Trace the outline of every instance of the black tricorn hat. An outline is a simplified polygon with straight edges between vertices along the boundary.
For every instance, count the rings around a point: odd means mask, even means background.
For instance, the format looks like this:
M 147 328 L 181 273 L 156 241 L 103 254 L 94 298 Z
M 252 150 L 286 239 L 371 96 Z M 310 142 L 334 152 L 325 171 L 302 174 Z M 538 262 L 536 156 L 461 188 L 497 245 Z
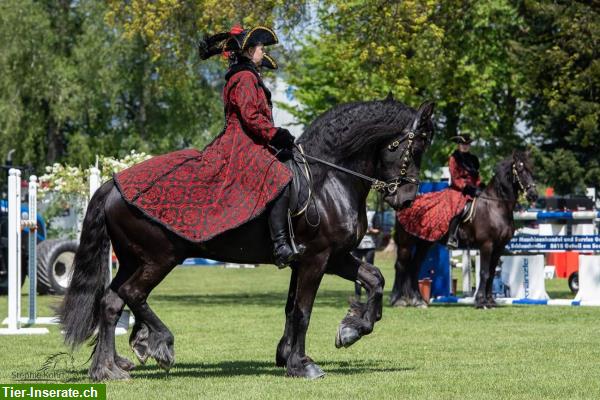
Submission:
M 228 32 L 219 33 L 211 36 L 207 36 L 198 43 L 199 54 L 201 59 L 205 60 L 212 56 L 226 52 L 232 51 L 237 52 L 241 52 L 260 43 L 266 46 L 272 45 L 278 43 L 278 36 L 270 29 L 263 26 L 259 26 L 245 31 L 241 26 L 236 25 Z
M 278 43 L 278 36 L 270 29 L 263 26 L 259 26 L 248 30 L 243 30 L 236 34 L 232 34 L 231 39 L 227 41 L 224 50 L 227 51 L 236 51 L 241 52 L 260 43 L 266 46 L 272 45 Z
M 274 70 L 278 68 L 278 66 L 276 62 L 270 54 L 265 53 L 261 64 L 261 67 L 270 69 Z
M 473 140 L 470 135 L 471 134 L 461 134 L 451 137 L 451 140 L 459 144 L 470 144 Z

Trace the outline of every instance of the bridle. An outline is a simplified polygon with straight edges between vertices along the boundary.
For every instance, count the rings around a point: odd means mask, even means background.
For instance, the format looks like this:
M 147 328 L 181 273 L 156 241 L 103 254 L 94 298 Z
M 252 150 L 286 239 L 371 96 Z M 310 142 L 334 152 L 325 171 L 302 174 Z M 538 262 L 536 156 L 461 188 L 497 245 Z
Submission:
M 407 144 L 401 153 L 402 163 L 399 176 L 388 181 L 382 181 L 348 169 L 324 160 L 306 154 L 299 148 L 301 155 L 307 159 L 312 160 L 349 174 L 371 182 L 371 188 L 381 193 L 388 195 L 394 194 L 403 181 L 411 184 L 418 185 L 420 181 L 417 176 L 407 176 L 407 169 L 413 159 L 413 146 L 414 140 L 417 135 L 427 138 L 427 134 L 423 132 L 419 133 L 416 132 L 416 120 L 411 129 L 388 145 L 388 151 L 395 152 L 403 141 L 407 141 Z
M 413 156 L 413 150 L 412 148 L 415 136 L 419 135 L 426 139 L 429 137 L 425 132 L 417 133 L 416 131 L 416 127 L 414 126 L 403 136 L 395 140 L 387 146 L 390 152 L 396 152 L 402 141 L 407 140 L 407 145 L 402 151 L 401 155 L 402 163 L 400 171 L 400 175 L 389 183 L 385 183 L 389 186 L 395 185 L 390 193 L 391 194 L 395 192 L 401 181 L 405 181 L 417 185 L 420 183 L 418 177 L 413 177 L 407 176 L 407 171 L 410 161 L 414 161 Z M 373 184 L 373 188 L 377 189 Z
M 512 171 L 513 179 L 513 183 L 518 183 L 517 201 L 521 194 L 526 194 L 527 191 L 532 188 L 536 188 L 536 184 L 533 182 L 529 183 L 527 186 L 523 185 L 522 181 L 518 172 L 516 162 L 513 162 L 511 167 Z M 484 195 L 480 195 L 476 198 L 498 201 L 511 201 L 513 200 L 501 198 L 488 196 Z M 524 164 L 521 162 L 518 163 L 522 166 Z
M 513 178 L 513 182 L 514 182 L 518 183 L 519 187 L 523 193 L 526 193 L 529 189 L 533 188 L 537 188 L 536 187 L 535 183 L 531 182 L 526 186 L 524 186 L 522 182 L 516 167 L 516 163 L 514 162 L 513 161 L 512 168 Z M 524 163 L 520 162 L 519 162 L 521 167 Z

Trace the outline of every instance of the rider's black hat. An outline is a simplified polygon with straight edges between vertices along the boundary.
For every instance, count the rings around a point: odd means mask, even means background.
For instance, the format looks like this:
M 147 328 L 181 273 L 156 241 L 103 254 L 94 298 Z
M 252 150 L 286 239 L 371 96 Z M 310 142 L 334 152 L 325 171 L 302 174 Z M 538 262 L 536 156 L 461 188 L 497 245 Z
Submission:
M 211 56 L 225 52 L 233 52 L 240 53 L 246 50 L 250 47 L 255 46 L 260 43 L 266 46 L 272 45 L 278 43 L 278 37 L 271 29 L 263 26 L 258 26 L 251 29 L 244 29 L 240 26 L 236 25 L 228 32 L 224 32 L 205 37 L 198 45 L 199 49 L 199 54 L 202 59 L 207 59 Z M 269 55 L 270 61 L 263 61 L 263 66 L 268 68 L 275 69 L 277 65 L 273 59 Z
M 473 140 L 470 135 L 471 134 L 461 134 L 451 137 L 451 140 L 459 144 L 470 144 Z

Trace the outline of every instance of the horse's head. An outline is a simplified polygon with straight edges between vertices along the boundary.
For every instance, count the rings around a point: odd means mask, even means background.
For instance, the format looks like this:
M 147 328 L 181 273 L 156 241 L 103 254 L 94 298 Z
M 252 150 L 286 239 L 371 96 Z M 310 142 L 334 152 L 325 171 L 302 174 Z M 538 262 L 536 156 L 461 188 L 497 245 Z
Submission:
M 531 203 L 537 201 L 538 195 L 533 175 L 533 168 L 532 163 L 529 158 L 529 152 L 514 151 L 512 157 L 512 166 L 513 182 L 517 185 L 517 190 L 524 193 L 527 200 Z
M 410 206 L 416 196 L 419 184 L 420 165 L 423 154 L 432 140 L 434 132 L 433 124 L 431 118 L 434 108 L 434 102 L 425 102 L 420 106 L 413 119 L 401 132 L 399 136 L 386 143 L 379 149 L 380 171 L 380 179 L 387 183 L 383 197 L 395 210 Z

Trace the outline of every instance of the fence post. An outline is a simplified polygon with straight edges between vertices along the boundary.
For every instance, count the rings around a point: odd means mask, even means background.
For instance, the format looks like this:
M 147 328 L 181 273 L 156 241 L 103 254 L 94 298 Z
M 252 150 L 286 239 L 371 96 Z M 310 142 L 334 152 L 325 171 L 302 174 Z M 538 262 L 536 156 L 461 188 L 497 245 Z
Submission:
M 35 324 L 37 316 L 36 300 L 37 278 L 37 254 L 36 250 L 37 246 L 37 177 L 33 175 L 29 179 L 28 202 L 29 207 L 28 218 L 28 225 L 29 229 L 28 238 L 28 264 L 29 286 L 29 324 Z

